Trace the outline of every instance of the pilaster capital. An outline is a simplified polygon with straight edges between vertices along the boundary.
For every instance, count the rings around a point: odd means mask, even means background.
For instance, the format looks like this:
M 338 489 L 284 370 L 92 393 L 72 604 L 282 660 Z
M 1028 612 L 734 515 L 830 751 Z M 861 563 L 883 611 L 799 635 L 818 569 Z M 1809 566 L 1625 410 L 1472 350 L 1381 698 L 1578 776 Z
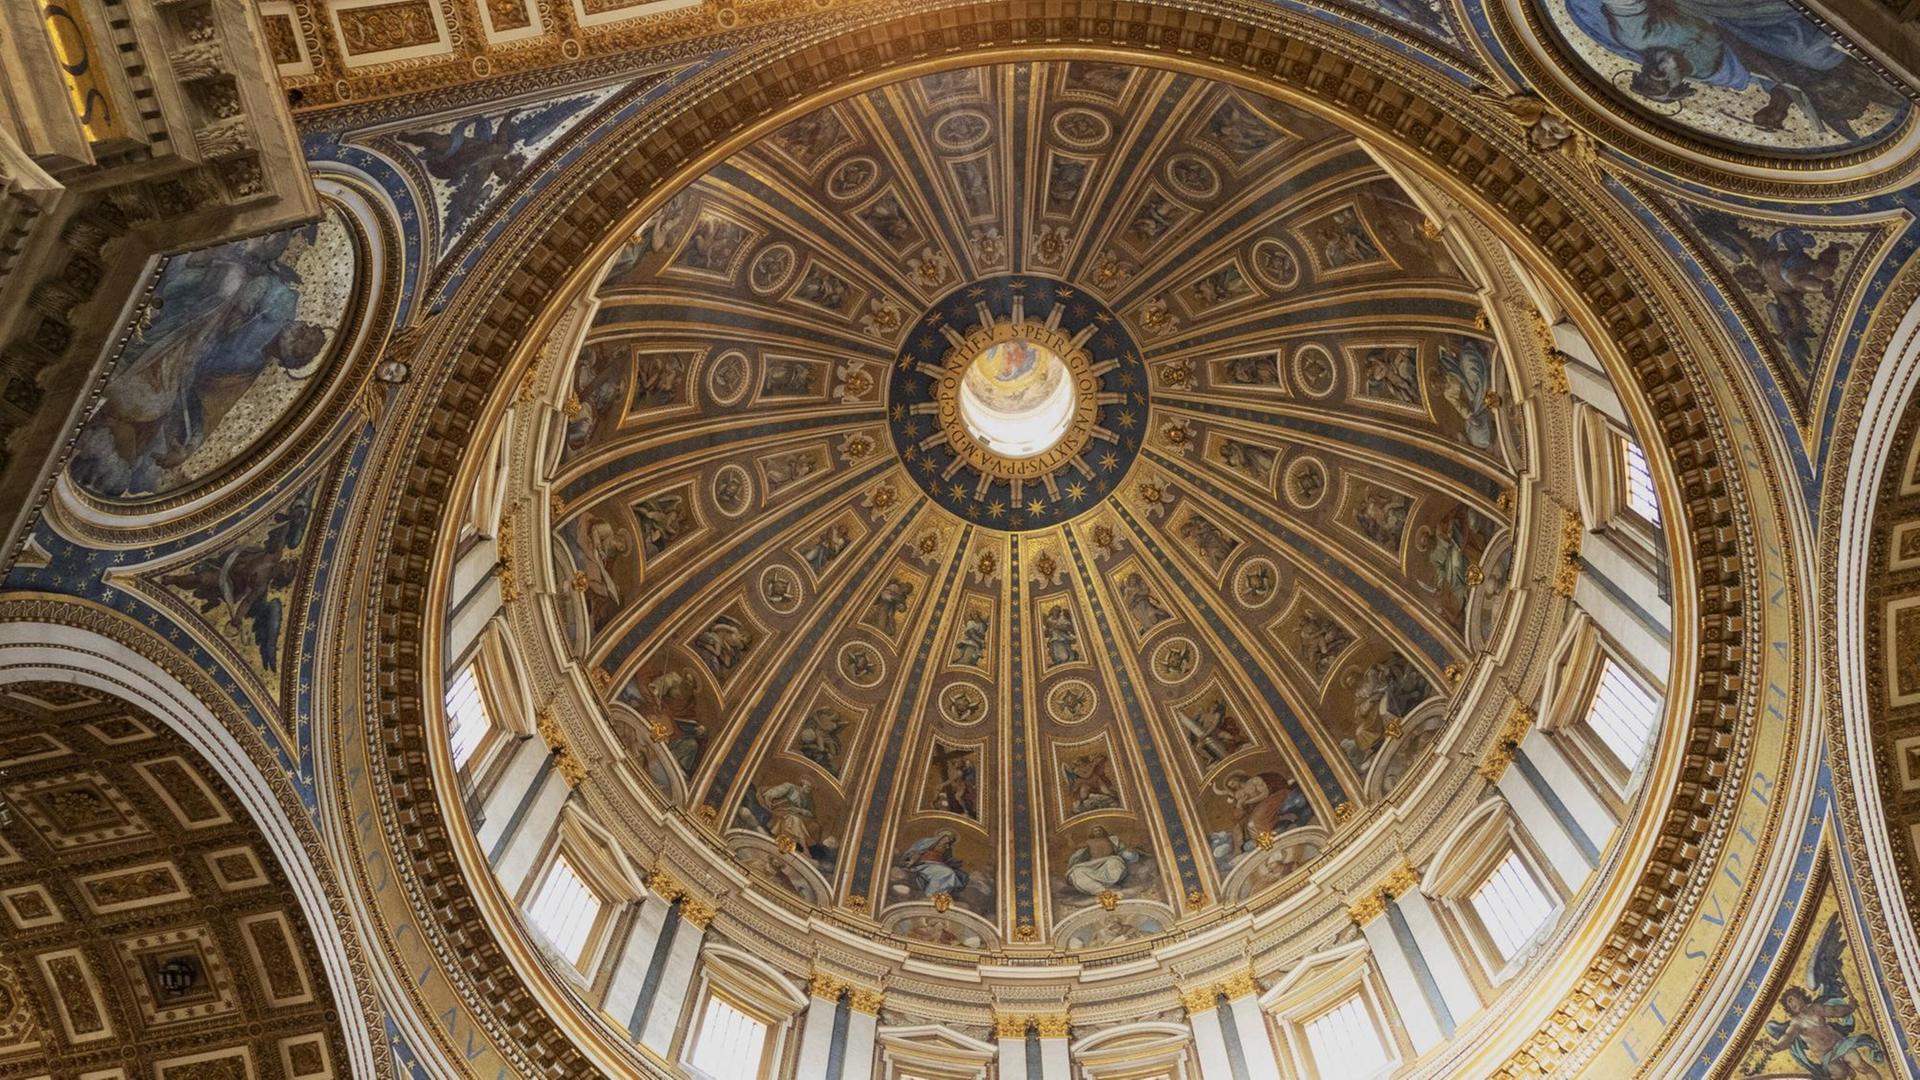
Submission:
M 1242 971 L 1229 976 L 1218 984 L 1215 989 L 1230 1001 L 1257 994 L 1260 989 L 1251 971 Z
M 1535 719 L 1533 709 L 1517 702 L 1498 735 L 1494 744 L 1480 764 L 1479 773 L 1490 783 L 1498 784 L 1507 767 L 1511 764 Z
M 1069 1014 L 1064 1012 L 1058 1014 L 1038 1015 L 1031 1018 L 1040 1038 L 1047 1039 L 1062 1039 L 1067 1038 L 1071 1023 Z
M 665 902 L 670 903 L 686 895 L 687 889 L 665 868 L 657 866 L 648 873 L 645 882 L 646 889 Z
M 1023 1014 L 1004 1014 L 996 1012 L 994 1026 L 996 1039 L 1023 1039 L 1029 1026 L 1031 1018 Z
M 681 901 L 681 918 L 702 931 L 707 929 L 718 913 L 712 905 L 696 899 L 689 895 L 683 895 Z
M 1216 987 L 1210 985 L 1183 988 L 1181 992 L 1182 1006 L 1190 1016 L 1197 1016 L 1214 1010 L 1217 1006 L 1217 998 Z
M 1408 863 L 1402 862 L 1398 867 L 1383 878 L 1369 891 L 1350 902 L 1348 911 L 1351 919 L 1358 925 L 1364 925 L 1386 913 L 1388 904 L 1418 885 L 1419 875 Z

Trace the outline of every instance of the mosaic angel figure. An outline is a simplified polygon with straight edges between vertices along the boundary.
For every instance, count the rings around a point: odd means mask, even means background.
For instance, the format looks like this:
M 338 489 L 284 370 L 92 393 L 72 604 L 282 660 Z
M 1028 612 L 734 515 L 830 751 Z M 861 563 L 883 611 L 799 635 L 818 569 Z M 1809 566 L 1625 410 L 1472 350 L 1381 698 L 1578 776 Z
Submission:
M 220 613 L 229 629 L 250 628 L 264 670 L 276 673 L 285 605 L 279 593 L 293 585 L 299 574 L 299 553 L 310 521 L 312 488 L 308 488 L 275 515 L 264 537 L 258 541 L 201 558 L 188 569 L 162 577 L 162 584 L 188 592 L 198 601 L 202 614 Z
M 1880 1078 L 1883 1074 L 1876 1066 L 1886 1061 L 1886 1052 L 1874 1036 L 1859 1028 L 1856 1012 L 1859 1007 L 1848 988 L 1842 962 L 1846 946 L 1837 912 L 1827 922 L 1806 969 L 1805 984 L 1788 986 L 1778 1003 L 1786 1019 L 1766 1023 L 1766 1046 L 1771 1052 L 1787 1051 L 1813 1080 L 1843 1080 L 1847 1078 Z

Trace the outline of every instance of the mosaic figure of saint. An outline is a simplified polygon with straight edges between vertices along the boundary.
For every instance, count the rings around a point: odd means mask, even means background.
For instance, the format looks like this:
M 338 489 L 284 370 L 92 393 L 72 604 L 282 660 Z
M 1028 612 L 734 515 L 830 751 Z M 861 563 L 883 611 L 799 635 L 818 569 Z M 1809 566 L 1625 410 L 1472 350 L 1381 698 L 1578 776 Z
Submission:
M 1564 0 L 1568 12 L 1580 29 L 1602 47 L 1639 65 L 1627 84 L 1632 93 L 1655 103 L 1683 103 L 1705 86 L 1742 91 L 1755 84 L 1766 90 L 1766 101 L 1745 119 L 1760 131 L 1782 131 L 1795 109 L 1818 127 L 1856 141 L 1862 137 L 1855 125 L 1873 106 L 1898 107 L 1893 90 L 1788 0 Z
M 1041 620 L 1049 664 L 1055 665 L 1081 660 L 1082 656 L 1076 627 L 1072 614 L 1065 605 L 1056 603 L 1050 606 L 1043 615 Z
M 1144 853 L 1133 847 L 1101 825 L 1095 825 L 1089 831 L 1087 839 L 1068 856 L 1066 880 L 1071 888 L 1082 895 L 1093 897 L 1115 890 L 1126 884 L 1132 869 L 1144 859 Z
M 1225 777 L 1221 785 L 1212 789 L 1213 793 L 1226 799 L 1234 811 L 1235 819 L 1227 829 L 1209 833 L 1209 844 L 1218 866 L 1224 873 L 1238 857 L 1258 848 L 1262 835 L 1276 836 L 1313 820 L 1313 812 L 1302 789 L 1291 777 L 1278 771 L 1246 772 L 1234 771 Z
M 988 644 L 990 616 L 984 607 L 969 607 L 962 619 L 961 625 L 953 643 L 950 663 L 982 668 Z
M 1111 758 L 1105 751 L 1077 755 L 1061 765 L 1066 788 L 1066 799 L 1069 815 L 1119 807 L 1118 785 L 1114 778 Z
M 1190 714 L 1183 712 L 1177 713 L 1190 745 L 1203 766 L 1210 767 L 1247 745 L 1248 739 L 1239 720 L 1230 709 L 1224 697 L 1216 694 Z

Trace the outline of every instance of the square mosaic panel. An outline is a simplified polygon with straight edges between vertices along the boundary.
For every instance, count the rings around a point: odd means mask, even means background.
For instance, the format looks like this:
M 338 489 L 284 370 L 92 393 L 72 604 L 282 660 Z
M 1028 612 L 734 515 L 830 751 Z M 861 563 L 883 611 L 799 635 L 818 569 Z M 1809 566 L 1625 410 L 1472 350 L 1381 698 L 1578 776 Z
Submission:
M 279 1052 L 283 1070 L 290 1080 L 331 1080 L 335 1075 L 325 1033 L 314 1032 L 282 1039 L 279 1044 Z
M 238 1007 L 232 975 L 208 927 L 199 926 L 125 939 L 117 946 L 135 998 L 149 1026 L 192 1021 L 234 1012 Z
M 65 919 L 55 900 L 45 887 L 36 883 L 0 891 L 0 905 L 16 929 L 28 930 L 60 923 Z
M 228 823 L 232 820 L 219 799 L 197 770 L 183 758 L 177 756 L 135 763 L 135 768 L 148 782 L 158 796 L 184 827 L 191 829 L 205 828 Z
M 216 883 L 224 891 L 233 891 L 267 885 L 270 881 L 256 854 L 248 847 L 236 847 L 214 851 L 205 855 L 204 859 Z
M 245 1046 L 236 1046 L 161 1060 L 154 1064 L 153 1073 L 157 1080 L 256 1080 L 258 1074 L 251 1050 Z
M 95 846 L 148 835 L 151 831 L 126 796 L 100 773 L 88 771 L 15 784 L 6 789 L 8 800 L 51 846 L 64 850 Z

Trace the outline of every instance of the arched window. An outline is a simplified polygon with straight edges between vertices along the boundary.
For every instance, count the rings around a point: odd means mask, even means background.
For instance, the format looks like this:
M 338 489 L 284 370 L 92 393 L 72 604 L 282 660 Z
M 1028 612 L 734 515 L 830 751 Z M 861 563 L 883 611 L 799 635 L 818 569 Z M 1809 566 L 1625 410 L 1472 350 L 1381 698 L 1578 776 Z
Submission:
M 1585 720 L 1587 727 L 1629 773 L 1634 769 L 1648 745 L 1659 719 L 1660 703 L 1654 694 L 1612 657 L 1602 657 L 1599 674 Z
M 1636 440 L 1616 436 L 1620 455 L 1621 476 L 1623 480 L 1625 508 L 1657 528 L 1661 520 L 1659 500 L 1645 453 Z
M 1538 846 L 1534 831 L 1546 824 L 1517 815 L 1503 797 L 1492 797 L 1466 819 L 1438 850 L 1423 888 L 1444 914 L 1465 970 L 1484 993 L 1491 992 L 1518 971 L 1555 922 L 1565 897 L 1575 888 L 1560 877 Z
M 1373 1080 L 1390 1074 L 1415 1051 L 1402 1025 L 1389 1021 L 1391 998 L 1364 940 L 1355 939 L 1309 957 L 1263 992 L 1258 1001 L 1268 1020 L 1277 1055 L 1287 1066 L 1284 1075 L 1311 1080 Z
M 1664 718 L 1664 696 L 1654 673 L 1641 664 L 1645 654 L 1631 641 L 1618 640 L 1590 617 L 1582 616 L 1570 627 L 1560 646 L 1541 709 L 1539 727 L 1551 737 L 1551 754 L 1533 763 L 1546 782 L 1563 783 L 1567 778 L 1551 758 L 1559 756 L 1616 823 L 1623 817 Z M 1600 845 L 1600 833 L 1611 832 L 1589 822 L 1590 840 Z
M 458 671 L 446 690 L 445 701 L 449 741 L 453 763 L 457 770 L 465 768 L 486 737 L 496 726 L 482 690 L 478 666 L 477 662 L 467 664 Z

